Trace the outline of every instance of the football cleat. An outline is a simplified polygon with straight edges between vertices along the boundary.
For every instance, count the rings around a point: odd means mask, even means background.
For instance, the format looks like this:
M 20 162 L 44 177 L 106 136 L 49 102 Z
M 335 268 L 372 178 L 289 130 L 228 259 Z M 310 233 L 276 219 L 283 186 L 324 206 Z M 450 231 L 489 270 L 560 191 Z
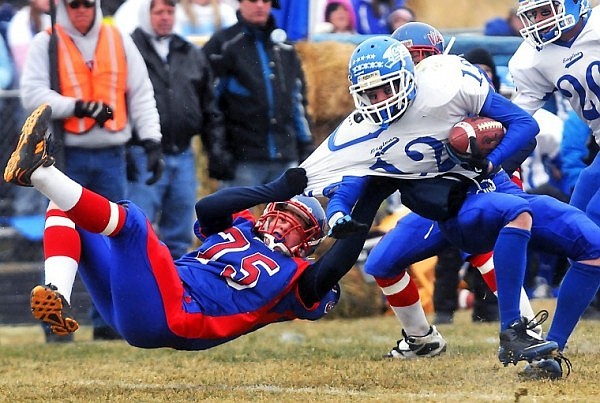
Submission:
M 536 380 L 545 379 L 554 380 L 561 379 L 563 374 L 562 362 L 564 361 L 567 372 L 566 376 L 570 375 L 572 367 L 570 360 L 565 357 L 561 352 L 557 352 L 556 354 L 550 357 L 539 359 L 541 360 L 536 360 L 526 365 L 523 370 L 519 374 L 519 376 L 527 380 Z
M 31 295 L 31 310 L 34 317 L 39 320 L 49 325 L 52 332 L 57 335 L 62 336 L 75 332 L 79 328 L 79 324 L 66 313 L 71 309 L 69 305 L 53 284 L 39 285 L 33 288 Z
M 20 186 L 31 187 L 31 175 L 38 167 L 43 166 L 47 167 L 54 164 L 54 158 L 47 153 L 47 145 L 46 134 L 52 113 L 51 108 L 48 104 L 43 104 L 33 111 L 26 120 L 22 128 L 21 134 L 17 145 L 8 162 L 4 172 L 4 178 L 6 182 L 12 183 Z
M 523 317 L 510 324 L 508 328 L 500 332 L 500 345 L 498 353 L 499 360 L 506 366 L 511 363 L 515 365 L 519 361 L 525 361 L 532 362 L 549 356 L 553 353 L 558 351 L 558 344 L 553 341 L 546 341 L 530 329 L 530 325 L 534 324 L 534 320 L 529 321 Z M 537 321 L 533 327 L 537 326 Z
M 438 331 L 436 327 L 432 325 L 428 333 L 423 336 L 411 336 L 407 335 L 403 328 L 402 333 L 403 339 L 397 341 L 397 346 L 391 349 L 388 353 L 383 356 L 386 358 L 390 358 L 409 359 L 423 357 L 435 357 L 446 351 L 446 342 Z

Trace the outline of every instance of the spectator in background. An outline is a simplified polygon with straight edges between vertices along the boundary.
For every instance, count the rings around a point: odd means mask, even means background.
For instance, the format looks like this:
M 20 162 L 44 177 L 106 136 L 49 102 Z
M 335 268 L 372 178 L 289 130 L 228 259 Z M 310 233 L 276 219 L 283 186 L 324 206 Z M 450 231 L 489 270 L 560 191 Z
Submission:
M 354 9 L 356 13 L 357 21 L 357 32 L 360 34 L 389 34 L 393 32 L 390 28 L 388 19 L 391 13 L 396 9 L 405 6 L 405 0 L 353 0 Z
M 272 2 L 263 0 L 240 0 L 240 7 L 237 13 L 238 22 L 231 27 L 215 33 L 203 47 L 217 78 L 217 94 L 220 108 L 224 115 L 227 134 L 227 149 L 233 153 L 236 163 L 234 179 L 223 184 L 223 186 L 252 185 L 266 183 L 277 177 L 288 168 L 295 166 L 313 151 L 313 145 L 306 109 L 305 81 L 300 59 L 293 45 L 285 42 L 285 32 L 276 28 L 271 11 Z
M 51 24 L 49 12 L 49 0 L 29 0 L 29 5 L 21 8 L 14 16 L 10 22 L 7 31 L 8 45 L 12 53 L 15 63 L 17 71 L 19 75 L 23 72 L 23 67 L 30 43 L 34 35 L 43 30 L 47 29 Z
M 218 0 L 181 0 L 176 8 L 174 32 L 184 37 L 197 36 L 203 37 L 207 40 L 214 32 L 230 26 L 237 22 L 236 13 L 234 9 L 227 4 L 223 4 Z
M 398 8 L 391 12 L 388 18 L 389 31 L 393 32 L 400 27 L 409 22 L 412 22 L 416 20 L 415 12 L 411 9 L 403 6 Z
M 325 33 L 331 33 L 354 34 L 356 33 L 356 18 L 352 4 L 349 0 L 327 0 L 324 11 L 324 22 L 317 29 L 317 31 Z
M 214 92 L 214 83 L 211 70 L 205 56 L 199 48 L 173 32 L 176 0 L 145 0 L 139 15 L 140 26 L 133 32 L 132 37 L 145 61 L 153 87 L 161 124 L 162 146 L 165 162 L 165 172 L 158 182 L 150 186 L 145 183 L 151 174 L 139 169 L 147 164 L 144 148 L 139 145 L 133 145 L 128 149 L 133 158 L 129 171 L 128 199 L 136 203 L 154 224 L 162 240 L 168 247 L 174 260 L 187 252 L 192 243 L 192 225 L 194 218 L 194 203 L 197 198 L 196 155 L 190 144 L 192 137 L 200 133 L 204 150 L 208 153 L 209 176 L 215 179 L 231 179 L 233 175 L 233 161 L 225 146 L 225 132 L 223 116 L 218 108 Z
M 520 36 L 519 32 L 523 25 L 520 19 L 516 14 L 516 8 L 511 8 L 507 17 L 496 17 L 487 21 L 484 28 L 484 35 L 491 36 Z
M 56 122 L 53 133 L 56 139 L 64 139 L 61 162 L 66 173 L 94 191 L 113 200 L 124 199 L 126 190 L 125 144 L 131 137 L 132 126 L 136 128 L 148 156 L 148 170 L 152 171 L 156 180 L 160 177 L 162 164 L 161 139 L 159 119 L 152 87 L 144 61 L 131 38 L 107 23 L 103 23 L 99 0 L 58 0 L 55 33 L 58 44 L 56 65 L 50 62 L 51 36 L 48 31 L 39 32 L 31 42 L 20 81 L 23 105 L 28 112 L 46 102 L 52 107 L 52 119 Z M 65 277 L 75 276 L 80 250 L 77 242 L 64 242 L 80 238 L 74 224 L 52 202 L 48 208 L 44 234 L 45 276 L 57 271 L 63 272 Z M 94 339 L 111 339 L 120 337 L 102 319 L 97 313 L 92 312 Z M 53 79 L 58 79 L 60 91 L 54 90 Z

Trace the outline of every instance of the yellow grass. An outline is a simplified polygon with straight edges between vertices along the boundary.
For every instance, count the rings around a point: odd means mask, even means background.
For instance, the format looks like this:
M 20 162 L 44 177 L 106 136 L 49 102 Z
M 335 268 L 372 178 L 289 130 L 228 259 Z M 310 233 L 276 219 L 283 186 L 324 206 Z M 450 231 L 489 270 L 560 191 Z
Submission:
M 469 311 L 460 311 L 455 324 L 438 327 L 450 344 L 447 353 L 441 357 L 408 361 L 382 359 L 380 355 L 393 346 L 400 333 L 399 326 L 393 317 L 383 316 L 360 319 L 342 319 L 276 324 L 222 346 L 203 352 L 184 352 L 167 349 L 145 350 L 132 347 L 123 342 L 92 342 L 90 329 L 84 328 L 78 332 L 76 342 L 68 344 L 44 344 L 41 330 L 36 326 L 0 328 L 0 401 L 7 401 L 167 401 L 319 401 L 451 402 L 502 401 L 540 402 L 568 401 L 593 402 L 600 396 L 599 376 L 600 370 L 600 321 L 584 320 L 578 326 L 566 353 L 573 362 L 574 372 L 566 379 L 557 382 L 521 381 L 516 374 L 523 365 L 504 367 L 497 361 L 497 324 L 472 324 Z M 552 301 L 536 302 L 537 307 L 544 303 L 552 309 Z

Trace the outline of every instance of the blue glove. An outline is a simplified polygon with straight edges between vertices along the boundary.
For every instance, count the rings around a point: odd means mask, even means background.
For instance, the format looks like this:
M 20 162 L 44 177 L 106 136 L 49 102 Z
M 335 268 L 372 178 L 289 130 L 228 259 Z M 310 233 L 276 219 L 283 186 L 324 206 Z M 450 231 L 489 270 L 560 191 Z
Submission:
M 467 154 L 460 153 L 451 147 L 448 142 L 445 145 L 446 150 L 451 160 L 457 164 L 467 170 L 473 171 L 479 174 L 486 175 L 490 173 L 493 169 L 493 166 L 489 160 L 483 154 L 479 148 L 475 137 L 469 138 L 471 153 Z
M 337 239 L 342 239 L 347 237 L 355 233 L 368 229 L 368 225 L 357 221 L 353 219 L 350 215 L 337 212 L 329 219 L 329 225 L 330 229 L 327 235 L 330 237 Z

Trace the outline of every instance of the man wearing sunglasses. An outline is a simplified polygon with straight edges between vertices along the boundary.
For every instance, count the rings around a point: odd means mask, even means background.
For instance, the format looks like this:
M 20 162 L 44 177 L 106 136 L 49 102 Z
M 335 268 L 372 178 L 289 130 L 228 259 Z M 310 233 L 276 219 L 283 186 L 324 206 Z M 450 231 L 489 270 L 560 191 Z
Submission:
M 105 197 L 116 200 L 126 197 L 126 172 L 125 145 L 132 137 L 134 127 L 148 156 L 147 170 L 153 173 L 151 180 L 156 181 L 161 175 L 163 163 L 162 156 L 160 124 L 152 87 L 144 60 L 130 37 L 102 21 L 103 17 L 99 0 L 59 0 L 56 4 L 56 21 L 52 28 L 38 33 L 32 40 L 21 77 L 22 103 L 28 113 L 41 104 L 48 103 L 52 108 L 53 125 L 64 133 L 63 162 L 65 172 L 82 184 Z M 76 264 L 80 251 L 70 247 L 64 240 L 78 237 L 74 224 L 68 220 L 59 222 L 47 218 L 44 232 L 45 272 L 51 271 L 75 274 Z M 102 339 L 118 337 L 95 312 L 91 312 L 95 338 Z M 51 45 L 56 38 L 56 47 Z

